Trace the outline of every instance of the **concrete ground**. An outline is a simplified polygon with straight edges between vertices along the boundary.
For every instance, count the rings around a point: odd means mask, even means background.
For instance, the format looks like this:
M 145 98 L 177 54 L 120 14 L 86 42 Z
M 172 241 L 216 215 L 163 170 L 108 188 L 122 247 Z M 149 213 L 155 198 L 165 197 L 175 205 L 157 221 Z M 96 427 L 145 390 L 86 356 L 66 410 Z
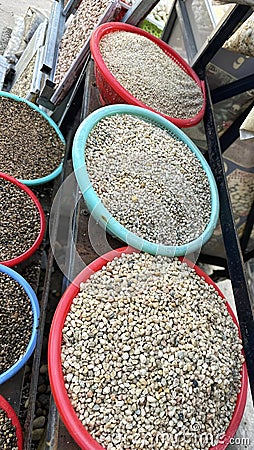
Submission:
M 46 15 L 49 16 L 52 4 L 54 0 L 0 0 L 0 37 L 5 26 L 6 27 L 13 29 L 15 22 L 16 18 L 20 16 L 24 16 L 29 6 L 36 8 Z

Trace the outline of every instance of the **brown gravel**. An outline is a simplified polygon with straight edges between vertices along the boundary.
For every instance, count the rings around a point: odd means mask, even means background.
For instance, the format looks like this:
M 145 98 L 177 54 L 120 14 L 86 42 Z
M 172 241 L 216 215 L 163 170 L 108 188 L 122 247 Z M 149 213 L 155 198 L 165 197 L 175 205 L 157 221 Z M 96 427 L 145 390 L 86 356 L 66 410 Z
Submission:
M 0 165 L 1 171 L 20 179 L 34 179 L 43 177 L 49 174 L 59 166 L 63 157 L 64 149 L 64 145 L 55 131 L 43 116 L 31 108 L 25 102 L 20 102 L 4 97 L 0 97 Z
M 4 179 L 0 178 L 0 261 L 5 261 L 11 259 L 20 255 L 29 249 L 35 241 L 40 231 L 40 219 L 39 212 L 32 200 L 25 192 L 12 183 Z
M 1 344 L 0 357 L 0 375 L 8 369 L 20 359 L 25 352 L 31 337 L 33 320 L 32 309 L 30 301 L 24 290 L 18 283 L 5 273 L 0 272 L 0 340 Z

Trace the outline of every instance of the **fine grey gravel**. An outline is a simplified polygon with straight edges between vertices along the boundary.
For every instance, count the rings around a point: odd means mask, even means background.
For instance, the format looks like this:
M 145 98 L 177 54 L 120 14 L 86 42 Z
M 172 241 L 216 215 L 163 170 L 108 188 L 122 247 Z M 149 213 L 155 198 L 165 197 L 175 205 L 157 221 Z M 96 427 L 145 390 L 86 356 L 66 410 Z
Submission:
M 33 77 L 35 64 L 36 60 L 36 55 L 34 55 L 34 56 L 28 64 L 21 75 L 20 76 L 15 82 L 15 83 L 11 89 L 11 93 L 24 98 L 29 94 L 32 81 Z
M 195 270 L 175 259 L 138 253 L 134 253 L 116 258 L 90 277 L 88 281 L 80 285 L 80 292 L 73 301 L 64 325 L 61 358 L 66 390 L 80 420 L 96 440 L 107 450 L 169 449 L 174 450 L 208 450 L 211 445 L 215 445 L 227 429 L 235 407 L 241 381 L 242 347 L 237 328 L 227 310 L 225 303 L 214 288 L 197 275 Z
M 165 130 L 136 116 L 125 114 L 118 114 L 112 116 L 108 116 L 98 122 L 88 136 L 85 152 L 86 163 L 89 176 L 94 189 L 104 205 L 118 222 L 137 235 L 152 242 L 175 246 L 185 244 L 197 238 L 205 229 L 209 221 L 211 210 L 211 197 L 209 184 L 207 176 L 199 161 L 186 144 L 172 136 Z
M 105 64 L 116 79 L 129 93 L 141 102 L 159 112 L 178 119 L 188 119 L 196 116 L 203 106 L 203 96 L 200 88 L 194 80 L 170 57 L 156 44 L 149 39 L 136 33 L 124 31 L 117 31 L 106 34 L 100 41 L 100 51 Z
M 45 118 L 39 113 L 23 102 L 0 96 L 0 165 L 1 171 L 19 179 L 32 179 L 44 177 L 54 171 L 60 164 L 62 160 L 65 146 L 53 128 Z
M 104 12 L 106 8 L 110 3 L 110 0 L 83 0 L 80 4 L 76 13 L 66 30 L 61 40 L 58 57 L 56 72 L 54 78 L 54 82 L 58 85 L 71 66 L 80 51 Z

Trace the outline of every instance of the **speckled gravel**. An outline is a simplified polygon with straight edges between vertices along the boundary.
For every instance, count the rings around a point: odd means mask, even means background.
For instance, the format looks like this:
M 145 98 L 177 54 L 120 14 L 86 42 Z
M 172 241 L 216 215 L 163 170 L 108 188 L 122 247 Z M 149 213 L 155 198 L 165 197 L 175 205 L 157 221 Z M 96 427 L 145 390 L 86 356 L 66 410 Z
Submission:
M 20 359 L 24 354 L 31 337 L 33 321 L 33 317 L 31 303 L 24 289 L 14 280 L 9 276 L 1 272 L 0 273 L 0 340 L 1 344 L 0 353 L 0 373 L 4 372 Z
M 71 402 L 79 418 L 94 438 L 108 450 L 166 449 L 175 450 L 186 449 L 190 450 L 207 449 L 226 431 L 235 407 L 241 379 L 240 373 L 242 361 L 241 344 L 236 328 L 226 308 L 224 299 L 189 267 L 176 259 L 135 253 L 115 259 L 80 286 L 80 292 L 73 302 L 64 324 L 61 358 L 65 384 Z
M 20 179 L 31 179 L 40 178 L 48 175 L 58 167 L 62 160 L 65 146 L 61 141 L 56 132 L 44 117 L 23 102 L 19 102 L 5 97 L 0 97 L 0 165 L 1 171 Z
M 107 6 L 111 3 L 110 0 L 83 0 L 79 6 L 75 15 L 65 32 L 61 40 L 55 76 L 54 77 L 54 82 L 58 85 L 71 66 L 80 51 L 104 12 Z
M 16 433 L 16 429 L 12 424 L 12 422 L 10 418 L 9 418 L 4 410 L 0 409 L 0 446 L 1 450 L 18 450 L 17 440 Z
M 30 197 L 26 193 L 9 181 L 0 178 L 0 261 L 5 261 L 21 255 L 33 245 L 39 234 L 40 230 L 40 217 L 38 209 Z
M 95 190 L 105 206 L 113 216 L 117 220 L 129 230 L 141 237 L 153 242 L 171 245 L 180 245 L 188 243 L 199 236 L 205 229 L 209 221 L 211 210 L 211 196 L 207 176 L 198 160 L 188 147 L 182 142 L 177 140 L 166 131 L 137 117 L 125 114 L 107 117 L 98 122 L 89 135 L 86 148 L 86 163 L 90 179 Z
M 35 64 L 36 60 L 36 54 L 31 60 L 27 66 L 19 77 L 15 82 L 12 88 L 11 89 L 11 93 L 24 98 L 29 94 L 33 77 Z
M 154 43 L 145 37 L 134 33 L 123 31 L 112 32 L 104 36 L 100 42 L 100 52 L 107 67 L 120 84 L 136 98 L 155 110 L 175 118 L 186 119 L 196 116 L 201 109 L 203 104 L 203 97 L 200 89 L 194 80 L 183 70 Z

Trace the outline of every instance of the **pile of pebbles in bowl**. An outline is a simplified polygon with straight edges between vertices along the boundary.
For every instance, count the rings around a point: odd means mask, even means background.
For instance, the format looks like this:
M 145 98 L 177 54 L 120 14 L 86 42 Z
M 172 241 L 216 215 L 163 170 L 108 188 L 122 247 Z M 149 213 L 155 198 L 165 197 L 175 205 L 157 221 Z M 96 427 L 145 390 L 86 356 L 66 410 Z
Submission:
M 54 81 L 58 85 L 71 66 L 73 62 L 89 37 L 94 28 L 103 14 L 106 8 L 110 4 L 110 0 L 83 0 L 79 6 L 75 15 L 65 32 L 61 40 L 58 57 Z
M 0 374 L 4 373 L 18 361 L 22 358 L 26 350 L 32 335 L 33 319 L 32 306 L 29 298 L 22 286 L 10 276 L 0 271 L 0 340 L 1 344 L 0 355 Z
M 127 31 L 115 31 L 104 35 L 100 41 L 100 52 L 104 62 L 111 73 L 122 86 L 134 97 L 149 107 L 166 115 L 180 119 L 187 119 L 196 116 L 202 108 L 203 104 L 203 96 L 200 88 L 194 80 L 170 57 L 156 44 L 144 36 Z
M 40 214 L 35 204 L 26 192 L 11 182 L 0 177 L 0 261 L 5 261 L 10 260 L 25 253 L 35 242 L 40 232 Z
M 12 88 L 11 89 L 11 93 L 20 97 L 24 98 L 29 94 L 34 72 L 36 59 L 36 54 L 35 54 L 19 77 L 15 82 Z
M 107 450 L 168 449 L 210 449 L 227 430 L 235 408 L 241 382 L 241 370 L 243 359 L 241 352 L 242 347 L 237 328 L 228 312 L 225 299 L 190 267 L 176 259 L 139 253 L 124 254 L 110 262 L 80 285 L 80 293 L 73 300 L 63 326 L 61 358 L 66 390 L 78 418 L 96 440 Z M 209 441 L 202 442 L 202 436 Z
M 63 143 L 55 130 L 43 116 L 23 101 L 17 101 L 11 98 L 0 96 L 0 163 L 1 171 L 6 173 L 18 179 L 27 180 L 42 178 L 52 173 L 61 163 L 63 156 L 65 147 Z
M 139 236 L 152 242 L 175 246 L 185 244 L 195 239 L 203 233 L 209 221 L 211 212 L 211 196 L 208 178 L 198 159 L 185 143 L 172 136 L 168 131 L 139 117 L 126 114 L 116 114 L 102 119 L 98 122 L 89 134 L 86 144 L 85 155 L 88 174 L 94 189 L 104 205 L 116 220 L 129 230 Z
M 8 416 L 5 410 L 4 410 L 0 408 L 0 446 L 1 450 L 18 450 L 18 445 L 16 431 L 16 427 L 12 424 L 12 420 Z

